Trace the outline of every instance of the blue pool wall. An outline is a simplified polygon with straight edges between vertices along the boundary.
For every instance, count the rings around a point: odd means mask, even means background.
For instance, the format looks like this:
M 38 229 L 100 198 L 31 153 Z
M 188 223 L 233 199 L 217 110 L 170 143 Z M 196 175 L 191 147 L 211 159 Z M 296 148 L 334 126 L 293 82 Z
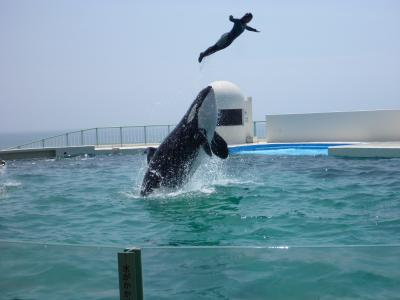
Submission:
M 255 154 L 268 154 L 269 151 L 272 155 L 275 151 L 276 155 L 280 153 L 285 154 L 281 151 L 276 154 L 276 150 L 293 150 L 292 155 L 297 153 L 299 155 L 305 154 L 307 152 L 326 155 L 328 154 L 328 148 L 332 146 L 340 146 L 349 145 L 349 143 L 288 143 L 279 143 L 275 144 L 264 144 L 233 146 L 229 146 L 229 154 L 239 154 L 244 153 L 248 154 L 252 152 Z

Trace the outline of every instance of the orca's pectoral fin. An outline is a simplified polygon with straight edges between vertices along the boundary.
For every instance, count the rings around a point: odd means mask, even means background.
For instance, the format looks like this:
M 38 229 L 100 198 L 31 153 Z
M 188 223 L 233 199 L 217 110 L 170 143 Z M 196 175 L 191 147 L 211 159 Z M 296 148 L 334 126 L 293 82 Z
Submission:
M 204 150 L 207 154 L 208 155 L 211 157 L 212 156 L 212 152 L 209 144 L 208 142 L 204 144 L 203 143 L 203 148 Z
M 200 129 L 199 132 L 198 136 L 200 145 L 202 145 L 203 148 L 206 153 L 211 157 L 212 155 L 212 151 L 210 147 L 210 145 L 207 139 L 206 131 L 204 129 Z
M 148 164 L 151 160 L 153 156 L 157 149 L 153 147 L 148 147 L 145 151 L 146 154 L 147 152 L 147 162 Z
M 227 144 L 225 140 L 216 132 L 214 132 L 214 134 L 213 138 L 211 142 L 211 146 L 212 152 L 220 158 L 225 159 L 227 158 L 229 153 Z

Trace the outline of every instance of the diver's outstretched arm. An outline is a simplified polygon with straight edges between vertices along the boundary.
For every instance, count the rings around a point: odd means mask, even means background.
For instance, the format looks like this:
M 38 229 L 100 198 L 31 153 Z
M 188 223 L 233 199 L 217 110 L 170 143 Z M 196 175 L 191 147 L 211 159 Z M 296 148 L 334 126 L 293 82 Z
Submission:
M 256 32 L 261 32 L 256 29 L 246 25 L 245 29 L 246 27 L 246 30 Z

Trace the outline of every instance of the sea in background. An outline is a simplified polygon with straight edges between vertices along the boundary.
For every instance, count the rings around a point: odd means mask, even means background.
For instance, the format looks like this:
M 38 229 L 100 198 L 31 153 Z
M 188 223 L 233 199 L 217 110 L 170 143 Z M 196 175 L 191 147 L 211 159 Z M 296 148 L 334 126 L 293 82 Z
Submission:
M 0 150 L 24 144 L 45 138 L 50 137 L 68 132 L 73 130 L 59 130 L 55 131 L 48 131 L 26 132 L 0 132 Z
M 142 248 L 145 299 L 396 299 L 400 293 L 400 159 L 342 159 L 319 155 L 296 155 L 234 154 L 224 161 L 214 158 L 205 160 L 188 184 L 177 190 L 160 190 L 145 199 L 138 195 L 146 165 L 145 154 L 139 153 L 135 155 L 121 155 L 11 161 L 0 172 L 0 299 L 118 299 L 117 253 L 133 246 Z

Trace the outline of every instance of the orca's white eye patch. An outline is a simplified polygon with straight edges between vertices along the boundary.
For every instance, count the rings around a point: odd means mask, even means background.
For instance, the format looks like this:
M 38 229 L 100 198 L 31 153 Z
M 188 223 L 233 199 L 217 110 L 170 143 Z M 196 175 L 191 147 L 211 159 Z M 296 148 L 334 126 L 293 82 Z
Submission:
M 216 105 L 215 96 L 212 90 L 211 90 L 203 101 L 201 105 L 198 109 L 197 114 L 198 124 L 198 128 L 202 128 L 206 130 L 207 134 L 207 138 L 209 142 L 212 140 L 216 125 L 217 113 Z
M 193 106 L 188 116 L 187 121 L 188 123 L 192 122 L 196 114 L 197 109 L 197 105 L 193 105 Z

